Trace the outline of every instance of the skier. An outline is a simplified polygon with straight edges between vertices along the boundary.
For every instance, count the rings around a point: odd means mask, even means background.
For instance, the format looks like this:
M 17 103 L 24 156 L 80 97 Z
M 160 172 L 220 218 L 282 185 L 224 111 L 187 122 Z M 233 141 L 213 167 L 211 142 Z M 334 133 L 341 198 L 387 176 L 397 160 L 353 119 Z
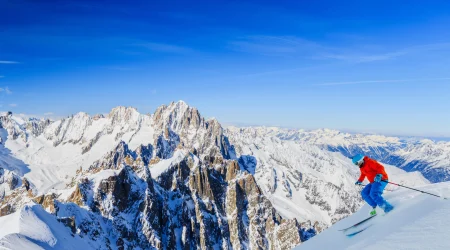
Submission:
M 361 192 L 362 197 L 373 209 L 370 213 L 370 215 L 376 215 L 376 210 L 377 204 L 386 213 L 390 212 L 394 207 L 385 200 L 382 195 L 384 189 L 388 183 L 388 176 L 385 171 L 384 167 L 376 161 L 364 155 L 358 154 L 352 158 L 353 163 L 360 167 L 361 175 L 354 185 L 361 185 L 366 177 L 370 183 L 366 185 L 364 189 Z

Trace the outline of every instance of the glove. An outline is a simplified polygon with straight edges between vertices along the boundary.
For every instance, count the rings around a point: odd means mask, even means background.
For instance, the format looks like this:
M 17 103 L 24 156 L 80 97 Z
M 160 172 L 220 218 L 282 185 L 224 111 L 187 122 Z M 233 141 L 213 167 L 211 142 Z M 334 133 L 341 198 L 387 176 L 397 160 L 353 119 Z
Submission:
M 363 183 L 359 181 L 357 181 L 356 180 L 355 185 L 361 185 Z
M 374 179 L 375 182 L 380 182 L 382 178 L 382 174 L 377 174 Z

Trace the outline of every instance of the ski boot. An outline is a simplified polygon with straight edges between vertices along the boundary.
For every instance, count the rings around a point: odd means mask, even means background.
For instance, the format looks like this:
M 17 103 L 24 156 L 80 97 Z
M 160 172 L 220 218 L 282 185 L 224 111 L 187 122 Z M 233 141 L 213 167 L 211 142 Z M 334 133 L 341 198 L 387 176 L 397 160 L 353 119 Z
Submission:
M 373 208 L 370 212 L 370 216 L 374 216 L 377 215 L 376 208 L 376 206 L 374 207 Z
M 394 209 L 394 208 L 391 204 L 386 201 L 385 202 L 381 207 L 385 213 L 388 213 Z

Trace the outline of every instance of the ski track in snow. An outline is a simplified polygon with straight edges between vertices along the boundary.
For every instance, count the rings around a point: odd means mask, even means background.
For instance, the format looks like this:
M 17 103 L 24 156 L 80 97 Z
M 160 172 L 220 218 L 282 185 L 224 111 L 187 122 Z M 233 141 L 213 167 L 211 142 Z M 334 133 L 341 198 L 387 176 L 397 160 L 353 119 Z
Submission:
M 365 249 L 369 250 L 390 249 L 403 250 L 450 249 L 450 241 L 448 238 L 448 232 L 450 232 L 450 200 L 446 200 L 438 198 L 418 192 L 406 189 L 402 189 L 385 195 L 386 199 L 394 205 L 396 209 L 384 216 L 382 211 L 378 210 L 379 215 L 368 223 L 371 227 L 357 235 L 351 238 L 346 237 L 343 233 L 338 230 L 349 226 L 367 217 L 371 208 L 366 205 L 359 211 L 350 217 L 339 222 L 312 239 L 295 248 L 296 250 L 329 249 L 343 249 L 356 250 Z M 444 193 L 448 195 L 450 192 L 450 182 L 445 182 L 421 187 L 420 189 L 434 194 Z

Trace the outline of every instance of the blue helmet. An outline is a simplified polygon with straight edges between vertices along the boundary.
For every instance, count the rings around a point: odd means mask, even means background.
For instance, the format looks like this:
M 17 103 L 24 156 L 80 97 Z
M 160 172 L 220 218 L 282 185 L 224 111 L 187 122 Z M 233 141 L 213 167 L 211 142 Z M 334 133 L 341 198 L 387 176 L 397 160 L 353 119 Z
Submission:
M 360 163 L 362 163 L 364 159 L 364 155 L 360 154 L 356 154 L 358 155 L 353 156 L 352 160 L 353 164 L 358 165 L 358 166 L 362 164 Z

